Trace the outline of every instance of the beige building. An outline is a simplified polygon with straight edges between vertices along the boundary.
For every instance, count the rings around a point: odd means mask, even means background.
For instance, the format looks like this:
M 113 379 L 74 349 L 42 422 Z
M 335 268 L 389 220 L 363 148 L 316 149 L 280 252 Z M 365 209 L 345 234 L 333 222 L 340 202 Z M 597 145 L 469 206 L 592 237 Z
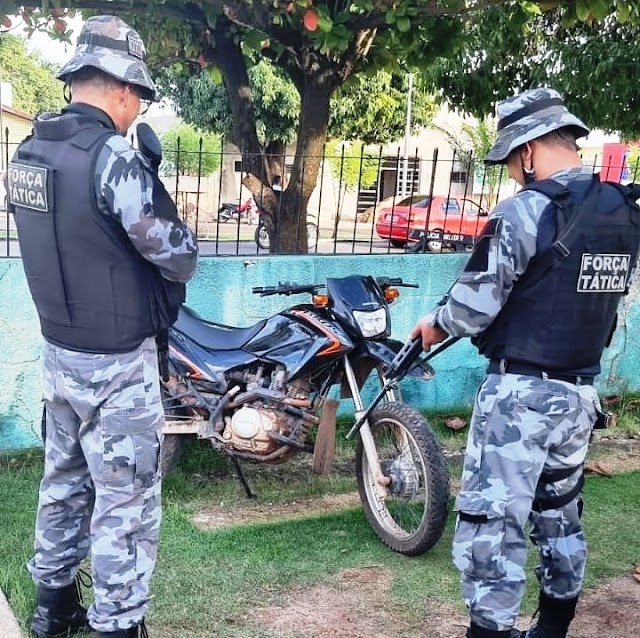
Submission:
M 0 102 L 0 210 L 6 209 L 6 194 L 4 188 L 4 177 L 7 165 L 11 159 L 18 145 L 25 137 L 31 133 L 32 127 L 32 116 Z
M 10 159 L 17 146 L 32 130 L 32 116 L 5 104 L 0 104 L 0 146 L 2 149 L 2 158 L 0 161 L 0 169 L 4 170 L 6 167 L 6 162 L 7 150 Z

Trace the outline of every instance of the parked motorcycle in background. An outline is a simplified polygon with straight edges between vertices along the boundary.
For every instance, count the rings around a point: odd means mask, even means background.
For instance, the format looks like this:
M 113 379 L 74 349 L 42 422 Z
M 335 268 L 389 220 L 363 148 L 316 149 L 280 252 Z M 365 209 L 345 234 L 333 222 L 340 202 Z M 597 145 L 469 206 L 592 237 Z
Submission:
M 252 289 L 259 296 L 310 294 L 310 302 L 296 304 L 248 327 L 232 327 L 207 321 L 184 305 L 169 334 L 167 358 L 161 358 L 162 391 L 166 420 L 162 459 L 164 474 L 177 462 L 184 441 L 189 435 L 209 442 L 215 450 L 230 456 L 247 495 L 253 495 L 239 463 L 280 463 L 301 452 L 312 454 L 314 471 L 329 473 L 335 453 L 336 415 L 341 400 L 351 400 L 357 421 L 346 438 L 356 437 L 355 466 L 358 492 L 368 521 L 381 540 L 390 548 L 404 555 L 419 555 L 433 546 L 441 536 L 448 516 L 449 478 L 442 450 L 428 422 L 420 412 L 401 402 L 397 382 L 406 374 L 426 381 L 434 377 L 434 369 L 420 357 L 421 347 L 413 348 L 409 359 L 401 342 L 391 338 L 390 304 L 400 295 L 398 287 L 416 286 L 395 278 L 355 275 L 341 278 L 329 278 L 322 284 L 285 283 Z M 366 408 L 361 391 L 368 378 L 381 388 L 375 401 Z
M 228 202 L 222 204 L 217 215 L 218 219 L 221 223 L 245 221 L 250 224 L 257 223 L 259 213 L 257 205 L 253 197 L 251 197 L 241 204 Z

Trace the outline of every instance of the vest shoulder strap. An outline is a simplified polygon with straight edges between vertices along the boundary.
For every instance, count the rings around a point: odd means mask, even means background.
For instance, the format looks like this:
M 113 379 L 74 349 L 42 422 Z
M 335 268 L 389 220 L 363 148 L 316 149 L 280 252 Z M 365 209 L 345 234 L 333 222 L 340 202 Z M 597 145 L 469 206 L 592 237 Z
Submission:
M 571 249 L 580 230 L 580 221 L 586 214 L 593 213 L 597 206 L 601 185 L 599 181 L 594 180 L 591 184 L 584 200 L 576 206 L 569 189 L 553 180 L 543 180 L 532 184 L 530 190 L 535 190 L 543 193 L 550 197 L 556 210 L 557 229 L 555 239 L 551 245 L 531 262 L 523 275 L 519 280 L 521 284 L 529 285 L 538 280 L 554 263 L 558 259 L 564 259 L 569 256 Z M 571 209 L 569 214 L 565 217 L 561 214 L 562 210 L 567 208 Z M 534 188 L 539 184 L 541 188 Z
M 625 199 L 627 204 L 636 214 L 631 217 L 632 224 L 640 224 L 640 205 L 637 203 L 640 198 L 640 184 L 636 183 L 631 183 L 624 185 L 614 182 L 606 181 L 604 183 L 616 189 Z
M 524 186 L 520 191 L 533 190 L 539 192 L 545 195 L 555 202 L 569 196 L 570 194 L 568 187 L 561 184 L 555 180 L 551 179 L 546 179 L 533 182 Z
M 96 128 L 92 127 L 90 128 L 82 129 L 74 135 L 71 141 L 72 144 L 81 149 L 87 151 L 102 138 L 105 140 L 114 134 L 113 131 L 105 131 L 104 128 Z

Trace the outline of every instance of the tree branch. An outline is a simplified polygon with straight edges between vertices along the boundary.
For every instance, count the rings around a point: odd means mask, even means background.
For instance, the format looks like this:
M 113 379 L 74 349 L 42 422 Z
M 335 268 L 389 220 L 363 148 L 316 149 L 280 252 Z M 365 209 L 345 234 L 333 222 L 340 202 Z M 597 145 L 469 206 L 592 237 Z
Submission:
M 148 2 L 132 0 L 110 0 L 106 2 L 102 0 L 65 0 L 63 3 L 65 8 L 77 10 L 87 9 L 93 11 L 104 11 L 108 8 L 113 14 L 130 13 L 135 13 L 139 11 L 153 9 L 154 15 L 158 15 L 177 18 L 193 23 L 208 25 L 208 20 L 205 14 L 197 4 L 175 0 L 161 3 L 152 1 Z M 42 5 L 38 3 L 21 5 L 28 9 L 41 9 Z M 221 5 L 224 3 L 213 1 L 211 5 Z

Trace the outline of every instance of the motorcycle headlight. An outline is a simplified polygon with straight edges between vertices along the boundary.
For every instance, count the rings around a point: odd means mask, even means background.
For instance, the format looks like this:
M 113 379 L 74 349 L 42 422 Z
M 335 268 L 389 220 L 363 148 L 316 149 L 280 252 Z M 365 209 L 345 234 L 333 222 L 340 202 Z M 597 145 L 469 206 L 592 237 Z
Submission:
M 376 310 L 368 312 L 354 310 L 353 315 L 362 333 L 363 337 L 368 338 L 374 337 L 383 334 L 386 330 L 386 315 L 385 308 L 380 308 Z

